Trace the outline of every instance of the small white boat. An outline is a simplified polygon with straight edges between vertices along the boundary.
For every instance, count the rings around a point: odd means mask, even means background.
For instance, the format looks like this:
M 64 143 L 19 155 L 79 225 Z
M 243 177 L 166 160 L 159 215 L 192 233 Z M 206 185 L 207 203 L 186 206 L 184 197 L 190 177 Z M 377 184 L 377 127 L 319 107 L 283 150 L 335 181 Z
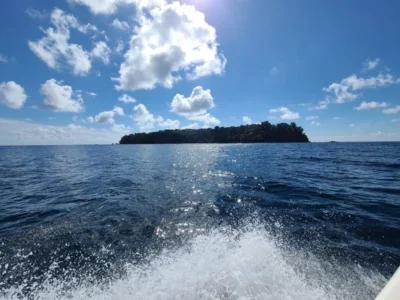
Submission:
M 376 300 L 400 300 L 400 268 L 399 268 L 389 281 L 381 292 L 375 299 Z

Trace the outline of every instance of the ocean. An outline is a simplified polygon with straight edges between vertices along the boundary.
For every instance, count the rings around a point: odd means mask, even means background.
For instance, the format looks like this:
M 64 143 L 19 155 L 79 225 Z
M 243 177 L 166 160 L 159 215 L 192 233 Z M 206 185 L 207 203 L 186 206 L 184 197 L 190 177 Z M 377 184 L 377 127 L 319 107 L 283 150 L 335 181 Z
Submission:
M 400 264 L 400 143 L 309 143 L 305 144 L 240 144 L 61 146 L 0 147 L 0 299 L 312 299 L 373 299 Z

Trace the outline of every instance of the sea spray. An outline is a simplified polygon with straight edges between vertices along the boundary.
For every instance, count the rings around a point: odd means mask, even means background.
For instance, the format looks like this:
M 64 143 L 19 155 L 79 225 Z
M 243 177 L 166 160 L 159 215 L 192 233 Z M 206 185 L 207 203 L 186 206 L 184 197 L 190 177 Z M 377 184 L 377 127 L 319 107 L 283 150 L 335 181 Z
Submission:
M 340 265 L 337 261 L 321 261 L 312 255 L 294 250 L 287 246 L 283 240 L 275 235 L 271 235 L 263 226 L 249 224 L 241 229 L 223 227 L 201 234 L 196 235 L 178 248 L 167 248 L 155 255 L 147 254 L 152 258 L 140 263 L 125 262 L 124 275 L 109 281 L 96 281 L 88 275 L 87 280 L 77 282 L 75 278 L 68 275 L 54 279 L 50 277 L 38 286 L 31 287 L 30 293 L 24 295 L 21 287 L 14 287 L 4 292 L 1 299 L 36 299 L 40 300 L 51 299 L 111 299 L 115 300 L 124 299 L 269 299 L 273 300 L 300 299 L 343 300 L 372 299 L 384 285 L 385 279 L 382 275 L 366 270 L 359 266 Z

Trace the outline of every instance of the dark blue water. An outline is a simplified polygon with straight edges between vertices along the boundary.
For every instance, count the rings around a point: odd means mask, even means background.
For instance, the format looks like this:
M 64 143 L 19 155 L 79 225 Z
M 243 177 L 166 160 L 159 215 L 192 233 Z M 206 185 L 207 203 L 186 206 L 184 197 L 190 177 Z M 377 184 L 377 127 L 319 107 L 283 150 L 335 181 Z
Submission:
M 400 143 L 333 143 L 325 144 L 207 145 L 59 146 L 33 147 L 0 147 L 0 299 L 373 299 L 400 263 Z

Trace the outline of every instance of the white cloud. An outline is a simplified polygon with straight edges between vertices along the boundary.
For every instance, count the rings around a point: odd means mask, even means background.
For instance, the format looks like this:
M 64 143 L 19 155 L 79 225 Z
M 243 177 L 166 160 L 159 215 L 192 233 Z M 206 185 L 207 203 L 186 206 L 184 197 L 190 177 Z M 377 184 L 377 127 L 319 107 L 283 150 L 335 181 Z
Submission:
M 102 112 L 97 115 L 93 117 L 89 117 L 87 118 L 87 122 L 92 123 L 109 123 L 114 124 L 115 122 L 114 118 L 116 115 L 123 116 L 124 116 L 124 112 L 122 108 L 117 106 L 116 105 L 112 111 L 106 111 Z
M 395 118 L 390 121 L 394 122 L 400 122 L 400 119 L 397 119 Z
M 251 118 L 247 116 L 243 116 L 242 120 L 244 124 L 248 125 L 253 124 L 253 122 Z
M 78 113 L 84 110 L 83 104 L 83 100 L 80 94 L 73 91 L 72 86 L 62 85 L 63 81 L 57 81 L 54 79 L 49 79 L 42 85 L 40 90 L 41 94 L 45 96 L 44 103 L 44 107 L 51 110 L 58 112 L 73 112 Z M 73 97 L 77 97 L 74 99 Z
M 104 41 L 100 41 L 96 43 L 95 46 L 90 54 L 94 57 L 101 59 L 105 65 L 108 65 L 110 61 L 111 50 Z
M 121 102 L 126 103 L 135 103 L 136 101 L 136 99 L 126 94 L 122 94 L 124 95 L 120 96 L 118 100 Z
M 116 47 L 114 48 L 115 52 L 118 52 L 116 53 L 121 54 L 123 51 L 125 47 L 125 45 L 123 41 L 121 40 L 119 40 Z
M 318 126 L 322 125 L 320 123 L 316 121 L 313 121 L 309 124 L 313 125 Z
M 184 127 L 181 128 L 183 129 L 197 129 L 199 128 L 199 124 L 197 123 L 193 123 L 191 124 L 190 124 Z
M 130 127 L 125 126 L 124 124 L 119 124 L 113 123 L 111 127 L 111 131 L 119 133 L 121 133 L 125 134 L 129 132 L 130 128 Z
M 280 119 L 287 120 L 293 120 L 301 118 L 299 113 L 290 111 L 291 110 L 286 107 L 279 107 L 281 108 L 274 109 L 270 109 L 269 112 L 272 113 L 281 113 L 280 118 Z
M 60 69 L 64 64 L 71 68 L 73 73 L 76 75 L 87 75 L 91 68 L 90 54 L 85 50 L 83 49 L 81 45 L 69 43 L 70 37 L 70 28 L 75 29 L 85 34 L 89 32 L 97 32 L 97 28 L 91 24 L 81 25 L 74 16 L 56 8 L 53 11 L 51 15 L 51 21 L 55 28 L 50 27 L 46 30 L 44 30 L 45 36 L 36 42 L 29 41 L 28 44 L 32 52 L 39 58 L 47 64 L 47 66 L 53 69 Z
M 97 96 L 97 94 L 93 92 L 87 92 L 85 93 L 93 97 Z
M 220 125 L 220 120 L 216 118 L 208 113 L 201 115 L 191 115 L 186 117 L 188 120 L 193 121 L 197 121 L 205 123 L 203 127 L 208 127 L 213 126 Z
M 122 108 L 118 106 L 114 106 L 114 109 L 113 110 L 115 114 L 120 116 L 124 116 L 124 112 L 123 108 Z
M 180 122 L 178 120 L 174 120 L 168 119 L 164 121 L 161 121 L 159 124 L 160 127 L 167 129 L 178 129 L 180 126 Z
M 273 75 L 275 75 L 279 73 L 281 71 L 275 66 L 270 70 L 270 74 Z
M 4 55 L 0 54 L 0 63 L 7 63 L 8 61 L 8 60 Z
M 125 21 L 120 21 L 120 20 L 116 18 L 116 20 L 115 18 L 111 24 L 111 26 L 112 26 L 117 29 L 122 30 L 129 30 L 130 28 L 129 24 Z
M 141 104 L 139 104 L 133 108 L 135 112 L 134 115 L 132 117 L 134 121 L 144 123 L 151 122 L 152 124 L 155 120 L 154 115 L 150 113 L 147 109 L 145 105 Z
M 336 96 L 335 97 L 334 101 L 337 103 L 343 103 L 353 101 L 358 97 L 358 95 L 351 92 L 349 92 L 350 87 L 346 85 L 342 84 L 334 83 L 327 88 L 324 88 L 325 93 L 326 92 L 332 93 Z M 327 108 L 327 103 L 323 103 L 320 107 L 324 109 Z
M 184 117 L 189 120 L 193 121 L 197 121 L 204 122 L 204 126 L 207 127 L 220 124 L 220 121 L 216 118 L 207 113 L 207 110 L 214 107 L 214 100 L 209 89 L 205 90 L 200 86 L 196 86 L 189 97 L 185 97 L 180 94 L 176 94 L 173 99 L 170 105 L 171 111 L 176 113 Z
M 328 88 L 323 88 L 324 91 L 333 95 L 333 101 L 337 103 L 343 103 L 353 101 L 359 97 L 357 91 L 368 88 L 375 88 L 382 87 L 398 83 L 400 83 L 400 79 L 397 79 L 390 74 L 383 75 L 383 74 L 377 75 L 379 76 L 366 78 L 358 77 L 354 74 L 344 79 L 339 83 L 335 83 L 331 84 Z
M 47 11 L 41 11 L 34 9 L 30 8 L 25 11 L 31 18 L 36 19 L 42 20 L 47 18 L 48 16 L 49 15 L 45 12 Z
M 315 110 L 322 110 L 327 109 L 329 104 L 330 104 L 330 100 L 328 99 L 323 99 L 325 100 L 320 101 L 317 106 L 309 108 L 310 111 Z
M 25 93 L 24 88 L 15 82 L 14 81 L 10 81 L 8 82 L 4 82 L 0 83 L 0 103 L 12 109 L 18 109 L 22 108 L 27 98 L 27 96 Z
M 226 62 L 225 56 L 218 53 L 217 35 L 215 29 L 206 22 L 204 14 L 198 11 L 192 6 L 175 1 L 175 2 L 162 5 L 147 12 L 138 11 L 137 24 L 130 42 L 130 48 L 124 56 L 125 60 L 120 66 L 119 77 L 113 79 L 118 82 L 116 88 L 120 90 L 127 90 L 152 89 L 159 85 L 170 88 L 184 76 L 190 80 L 213 74 L 221 75 L 224 71 Z
M 114 123 L 114 119 L 113 118 L 115 114 L 113 111 L 105 111 L 100 113 L 94 117 L 94 122 L 101 123 Z
M 397 105 L 397 106 L 390 108 L 384 109 L 382 112 L 386 114 L 396 114 L 400 112 L 400 105 Z
M 152 130 L 157 126 L 158 126 L 164 129 L 175 129 L 179 128 L 180 124 L 179 120 L 173 120 L 169 119 L 165 120 L 160 116 L 155 117 L 154 115 L 147 110 L 146 106 L 142 104 L 139 104 L 133 108 L 135 112 L 132 116 L 132 118 L 136 123 L 140 130 L 146 132 Z
M 78 4 L 87 6 L 93 14 L 111 14 L 115 13 L 119 5 L 120 6 L 130 4 L 138 5 L 138 8 L 150 8 L 154 6 L 162 5 L 166 0 L 66 0 L 71 4 Z
M 200 86 L 196 86 L 189 97 L 185 97 L 180 94 L 176 94 L 172 101 L 170 105 L 171 111 L 184 116 L 190 115 L 194 115 L 205 114 L 209 108 L 210 109 L 214 107 L 214 100 L 209 89 L 205 90 Z
M 131 128 L 115 124 L 109 129 L 97 129 L 92 127 L 80 126 L 72 124 L 65 126 L 60 126 L 46 125 L 37 123 L 6 119 L 0 118 L 0 145 L 30 145 L 69 144 L 109 144 L 118 142 L 123 134 L 127 134 Z M 119 130 L 112 130 L 117 128 L 117 125 Z
M 307 116 L 306 119 L 307 120 L 309 121 L 319 119 L 319 116 Z
M 375 69 L 378 65 L 380 61 L 379 57 L 374 59 L 367 59 L 364 64 L 365 68 L 365 70 L 371 70 Z
M 354 108 L 357 110 L 368 110 L 372 109 L 387 108 L 388 106 L 389 105 L 385 102 L 380 102 L 382 103 L 376 102 L 375 101 L 369 102 L 364 101 L 357 107 Z
M 139 127 L 141 131 L 148 131 L 154 128 L 154 126 L 157 121 L 153 114 L 152 114 L 147 110 L 146 106 L 142 104 L 138 104 L 138 105 L 134 107 L 134 109 L 135 113 L 132 115 L 132 119 L 136 122 Z M 161 116 L 158 120 L 162 120 Z

